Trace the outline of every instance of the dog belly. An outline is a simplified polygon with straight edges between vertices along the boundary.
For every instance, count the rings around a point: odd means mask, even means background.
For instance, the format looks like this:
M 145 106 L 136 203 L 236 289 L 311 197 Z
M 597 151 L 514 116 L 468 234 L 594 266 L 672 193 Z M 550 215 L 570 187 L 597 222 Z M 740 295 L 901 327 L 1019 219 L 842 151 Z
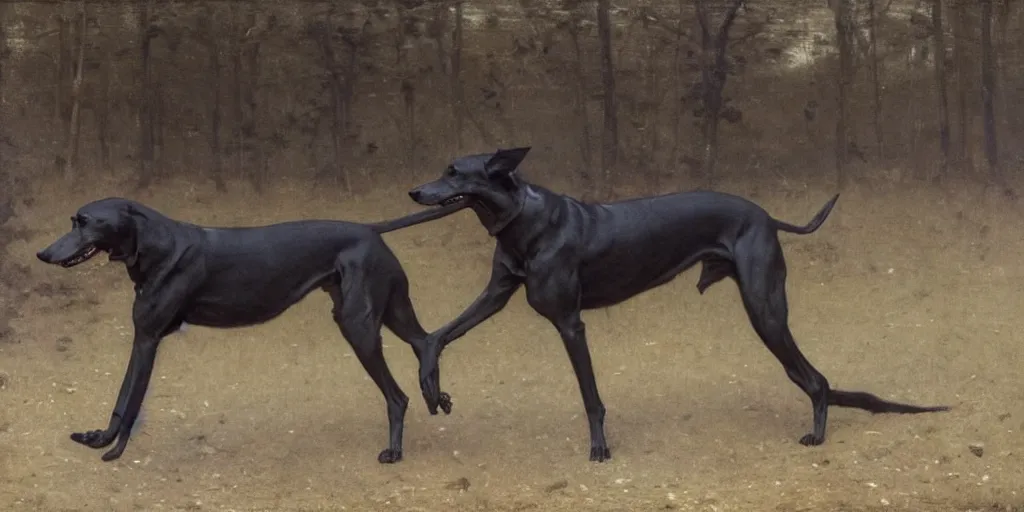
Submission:
M 185 322 L 194 325 L 219 328 L 230 328 L 257 325 L 271 320 L 280 315 L 285 309 L 271 309 L 263 308 L 258 310 L 235 307 L 231 305 L 214 305 L 210 304 L 195 309 L 185 316 Z
M 264 323 L 274 319 L 318 287 L 322 278 L 303 283 L 279 283 L 273 284 L 261 283 L 263 286 L 251 286 L 239 288 L 224 288 L 230 290 L 246 290 L 241 292 L 224 292 L 220 293 L 210 292 L 203 293 L 194 299 L 184 318 L 188 324 L 225 328 L 248 326 Z
M 581 272 L 582 288 L 581 306 L 585 309 L 592 309 L 606 307 L 623 302 L 637 295 L 670 282 L 680 274 L 693 266 L 711 251 L 699 251 L 681 258 L 660 258 L 642 263 L 629 260 L 629 264 L 597 265 L 585 265 Z M 660 254 L 670 255 L 671 251 Z
M 593 309 L 607 307 L 623 302 L 639 294 L 667 283 L 675 278 L 689 266 L 672 268 L 667 271 L 653 273 L 625 272 L 620 270 L 615 274 L 605 274 L 603 278 L 587 280 L 583 285 L 581 303 L 582 309 Z

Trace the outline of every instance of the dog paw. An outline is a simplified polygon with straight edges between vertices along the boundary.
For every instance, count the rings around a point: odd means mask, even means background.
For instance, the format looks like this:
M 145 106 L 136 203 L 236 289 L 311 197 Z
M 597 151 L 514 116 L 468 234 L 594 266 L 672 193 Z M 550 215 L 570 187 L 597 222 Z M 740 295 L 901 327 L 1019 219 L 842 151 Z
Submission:
M 606 446 L 592 446 L 589 460 L 596 462 L 603 462 L 611 459 L 610 449 Z
M 96 449 L 107 447 L 115 440 L 117 434 L 104 430 L 93 430 L 88 432 L 78 433 L 72 433 L 69 438 L 75 442 Z
M 105 462 L 109 462 L 120 458 L 124 451 L 124 447 L 119 445 L 113 448 L 105 453 L 101 456 L 101 460 Z
M 816 446 L 820 445 L 824 442 L 824 438 L 816 436 L 812 433 L 809 433 L 801 438 L 799 441 L 800 444 L 804 446 Z
M 402 451 L 389 448 L 380 452 L 378 456 L 378 462 L 384 464 L 390 464 L 398 462 L 402 459 Z
M 453 404 L 450 394 L 441 391 L 439 405 L 446 415 L 448 415 L 451 413 Z M 436 415 L 436 409 L 435 412 Z

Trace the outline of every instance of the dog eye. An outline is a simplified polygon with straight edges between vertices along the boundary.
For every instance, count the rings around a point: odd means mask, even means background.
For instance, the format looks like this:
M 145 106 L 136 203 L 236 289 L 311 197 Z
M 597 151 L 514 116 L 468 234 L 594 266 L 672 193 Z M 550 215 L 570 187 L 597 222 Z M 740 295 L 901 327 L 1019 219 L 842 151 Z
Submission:
M 456 168 L 449 166 L 446 171 L 446 176 L 453 177 L 457 175 L 458 174 Z

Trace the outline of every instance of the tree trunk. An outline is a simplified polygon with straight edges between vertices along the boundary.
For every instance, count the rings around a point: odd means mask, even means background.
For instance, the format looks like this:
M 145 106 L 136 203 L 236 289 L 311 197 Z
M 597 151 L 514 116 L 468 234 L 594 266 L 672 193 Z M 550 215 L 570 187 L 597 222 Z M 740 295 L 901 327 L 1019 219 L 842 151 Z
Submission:
M 723 92 L 726 84 L 728 67 L 727 56 L 729 33 L 743 0 L 730 0 L 722 25 L 713 26 L 710 14 L 704 0 L 694 0 L 701 33 L 702 50 L 701 59 L 703 113 L 703 138 L 704 148 L 703 169 L 705 184 L 709 187 L 713 186 L 715 178 L 715 168 L 719 151 L 718 134 L 720 115 L 723 105 Z
M 354 134 L 352 113 L 355 97 L 356 85 L 358 78 L 358 71 L 359 55 L 362 50 L 362 41 L 346 40 L 349 49 L 348 62 L 343 77 L 341 92 L 341 117 L 343 131 L 342 148 L 350 150 L 350 140 Z M 346 165 L 343 172 L 344 186 L 347 193 L 351 194 L 353 190 L 352 185 L 351 166 Z M 344 155 L 345 161 L 348 159 L 348 155 Z
M 881 82 L 881 75 L 877 47 L 877 11 L 876 0 L 868 0 L 869 18 L 870 46 L 870 57 L 871 63 L 870 68 L 871 79 L 873 87 L 873 123 L 876 141 L 876 146 L 877 158 L 881 161 L 884 157 L 884 138 L 881 119 L 882 109 Z M 932 0 L 938 3 L 942 0 Z
M 610 0 L 597 0 L 597 22 L 600 42 L 601 64 L 601 74 L 603 89 L 603 96 L 604 109 L 602 139 L 602 168 L 605 192 L 609 195 L 612 189 L 612 174 L 617 165 L 618 149 L 618 130 L 615 75 L 612 51 L 612 30 L 610 16 Z
M 1017 0 L 1001 0 L 996 11 L 994 22 L 998 30 L 994 43 L 996 50 L 995 69 L 1004 71 L 1012 68 L 1018 61 L 1014 60 L 1019 53 L 1021 46 L 1014 46 L 1009 37 L 1009 23 L 1014 16 L 1014 5 L 1020 5 Z M 1011 112 L 1015 106 L 1014 99 L 1008 94 L 998 94 L 996 99 L 996 109 L 1003 113 Z M 1012 78 L 1012 74 L 1004 72 L 997 75 L 996 82 L 996 91 L 1011 91 L 1014 84 L 1007 79 Z M 1011 115 L 1004 115 L 1000 123 L 1004 126 L 1004 133 L 1016 133 L 1017 120 L 1021 116 Z M 1019 34 L 1021 30 L 1016 30 L 1014 34 Z M 1024 27 L 1024 24 L 1019 24 L 1019 27 Z
M 346 83 L 351 77 L 344 74 L 334 48 L 331 36 L 332 29 L 330 21 L 332 17 L 329 12 L 326 22 L 315 30 L 313 34 L 320 49 L 323 66 L 327 74 L 330 95 L 331 113 L 331 134 L 334 164 L 334 179 L 342 178 L 346 193 L 352 193 L 351 182 L 345 163 L 343 152 L 348 134 L 347 97 L 351 95 L 347 90 L 350 85 Z M 354 46 L 351 52 L 350 68 L 354 64 L 357 50 Z
M 682 91 L 686 89 L 683 82 L 683 72 L 684 66 L 683 57 L 683 49 L 686 42 L 684 35 L 685 5 L 687 0 L 678 0 L 678 19 L 676 29 L 676 43 L 673 61 L 673 91 L 670 96 L 673 98 L 672 143 L 671 159 L 670 166 L 674 169 L 680 162 L 680 150 L 682 143 L 682 121 L 684 117 L 686 105 Z
M 450 76 L 452 93 L 452 105 L 455 127 L 454 126 L 457 152 L 461 154 L 464 148 L 463 133 L 466 105 L 463 85 L 461 79 L 461 71 L 464 34 L 464 14 L 463 10 L 464 2 L 460 0 L 455 3 L 455 12 L 454 27 L 452 35 L 452 46 L 450 60 L 451 72 Z
M 245 122 L 242 102 L 244 95 L 244 83 L 242 79 L 242 72 L 243 42 L 245 37 L 246 27 L 239 21 L 238 3 L 231 2 L 230 7 L 233 30 L 231 40 L 232 44 L 231 61 L 232 83 L 231 106 L 233 122 L 234 172 L 238 179 L 246 179 L 245 166 L 246 146 L 243 129 Z
M 5 163 L 5 151 L 8 139 L 7 131 L 6 127 L 9 126 L 9 120 L 3 115 L 7 109 L 0 109 L 0 187 L 9 192 L 6 194 L 6 199 L 0 199 L 0 210 L 8 206 L 2 202 L 9 202 L 11 197 L 14 196 Z M 7 42 L 6 23 L 2 20 L 6 20 L 7 8 L 5 4 L 0 3 L 0 105 L 5 104 L 5 93 L 4 70 L 9 54 L 9 50 Z M 5 222 L 7 219 L 0 218 L 0 223 Z
M 95 113 L 97 137 L 100 148 L 102 165 L 105 171 L 112 172 L 112 167 L 110 157 L 109 130 L 110 108 L 110 75 L 114 60 L 113 53 L 107 53 L 99 64 L 99 74 L 98 97 L 96 101 Z
M 250 179 L 257 190 L 262 192 L 267 176 L 268 164 L 264 145 L 260 139 L 260 125 L 257 121 L 258 109 L 257 92 L 260 73 L 259 60 L 260 50 L 259 31 L 257 27 L 257 13 L 251 8 L 247 14 L 245 26 L 246 30 L 243 42 L 244 60 L 247 76 L 247 82 L 243 90 L 243 121 L 242 126 L 244 142 L 252 142 L 253 154 L 249 164 Z
M 851 0 L 836 0 L 834 11 L 839 50 L 839 65 L 837 85 L 837 109 L 835 143 L 835 152 L 837 179 L 841 189 L 847 183 L 846 168 L 849 153 L 848 116 L 847 98 L 852 79 L 853 63 L 853 32 Z
M 62 14 L 57 16 L 58 32 L 58 50 L 56 54 L 56 80 L 54 92 L 54 120 L 62 126 L 65 121 L 65 117 L 66 93 L 68 89 L 68 70 L 70 58 L 69 42 L 70 38 L 70 24 L 67 18 Z
M 140 40 L 140 97 L 138 111 L 138 123 L 140 130 L 140 145 L 138 187 L 142 190 L 153 183 L 154 159 L 153 103 L 154 99 L 150 55 L 150 49 L 153 36 L 150 32 L 150 19 L 153 0 L 141 0 L 138 12 L 138 24 L 137 29 Z
M 79 4 L 77 36 L 77 54 L 74 77 L 71 89 L 71 112 L 66 131 L 67 135 L 66 140 L 64 178 L 69 181 L 74 177 L 77 164 L 79 144 L 80 124 L 81 95 L 84 69 L 84 61 L 86 34 L 86 17 L 85 0 L 80 0 Z
M 212 29 L 211 23 L 215 14 L 211 3 L 207 2 L 204 7 L 205 20 L 200 21 L 200 33 L 199 38 L 208 51 L 208 71 L 211 88 L 210 123 L 208 141 L 213 166 L 212 179 L 218 192 L 228 192 L 223 175 L 223 163 L 221 145 L 221 126 L 222 122 L 220 60 L 220 50 L 217 37 Z
M 400 89 L 404 110 L 404 134 L 406 138 L 405 149 L 405 164 L 407 169 L 416 169 L 418 143 L 416 117 L 417 106 L 416 87 L 417 70 L 409 62 L 407 44 L 409 35 L 405 29 L 413 19 L 406 9 L 399 5 L 397 7 L 400 29 L 396 31 L 395 41 L 396 59 L 395 68 L 400 75 Z M 441 5 L 434 8 L 443 11 L 445 6 Z M 434 23 L 438 23 L 441 19 L 435 18 Z
M 581 20 L 576 18 L 575 12 L 573 18 L 569 23 L 568 29 L 575 56 L 573 70 L 576 80 L 576 85 L 573 89 L 574 95 L 574 113 L 578 127 L 578 143 L 582 165 L 579 175 L 583 182 L 584 189 L 589 190 L 593 189 L 593 161 L 591 147 L 591 131 L 587 107 L 587 92 L 590 88 L 585 72 L 583 61 L 584 57 L 580 41 L 579 29 Z
M 935 68 L 935 78 L 939 96 L 939 138 L 941 154 L 940 175 L 944 176 L 948 170 L 950 146 L 950 121 L 945 64 L 946 58 L 946 47 L 942 11 L 942 0 L 932 0 L 932 21 Z
M 999 167 L 997 137 L 997 127 L 994 110 L 994 100 L 996 92 L 995 63 L 995 58 L 992 40 L 992 0 L 981 0 L 981 81 L 984 131 L 985 141 L 985 153 L 990 173 L 998 175 Z
M 957 154 L 959 163 L 963 170 L 968 171 L 973 169 L 973 153 L 970 142 L 970 113 L 968 99 L 968 87 L 973 75 L 971 68 L 972 62 L 967 52 L 968 36 L 968 29 L 967 20 L 968 12 L 966 0 L 954 0 L 952 3 L 955 14 L 953 26 L 954 48 L 954 59 L 957 70 L 957 104 L 959 128 L 958 133 L 958 149 Z

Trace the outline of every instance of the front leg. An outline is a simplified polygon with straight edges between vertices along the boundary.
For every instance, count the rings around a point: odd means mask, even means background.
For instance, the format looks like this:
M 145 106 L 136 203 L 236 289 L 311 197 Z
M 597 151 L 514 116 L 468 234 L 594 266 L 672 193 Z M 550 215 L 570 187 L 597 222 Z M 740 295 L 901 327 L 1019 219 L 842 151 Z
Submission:
M 109 446 L 117 437 L 125 412 L 125 407 L 131 386 L 135 379 L 136 360 L 138 359 L 138 351 L 134 343 L 127 367 L 109 423 L 105 430 L 93 430 L 85 432 L 75 432 L 70 435 L 71 440 L 89 447 L 98 449 Z
M 101 456 L 103 461 L 111 461 L 121 457 L 131 436 L 132 429 L 138 417 L 152 373 L 158 346 L 161 339 L 180 324 L 179 314 L 193 280 L 185 274 L 159 287 L 155 286 L 146 288 L 153 291 L 150 295 L 138 292 L 133 308 L 133 318 L 135 333 L 130 359 L 108 427 L 104 430 L 73 433 L 70 439 L 81 444 L 95 448 L 107 447 L 117 439 L 115 446 Z
M 118 426 L 117 441 L 114 447 L 102 455 L 101 459 L 106 462 L 118 459 L 123 453 L 130 438 L 132 429 L 138 417 L 152 373 L 159 342 L 159 338 L 137 334 L 134 341 L 132 354 L 135 364 L 132 370 L 132 378 L 124 405 L 124 409 Z
M 512 296 L 522 286 L 522 279 L 511 271 L 508 260 L 499 247 L 496 250 L 492 265 L 492 273 L 487 287 L 469 307 L 455 319 L 428 336 L 422 359 L 420 361 L 420 382 L 422 394 L 431 414 L 436 416 L 439 405 L 449 414 L 451 409 L 450 396 L 440 392 L 439 371 L 439 355 L 447 345 L 492 316 L 505 307 Z
M 527 284 L 527 295 L 530 305 L 540 314 L 549 320 L 559 332 L 577 379 L 588 420 L 591 445 L 589 459 L 593 461 L 602 462 L 611 458 L 604 431 L 604 422 L 606 410 L 598 391 L 593 367 L 585 332 L 585 325 L 582 320 L 580 304 L 581 290 L 579 282 L 574 271 L 570 276 L 553 272 L 535 276 L 531 275 Z

